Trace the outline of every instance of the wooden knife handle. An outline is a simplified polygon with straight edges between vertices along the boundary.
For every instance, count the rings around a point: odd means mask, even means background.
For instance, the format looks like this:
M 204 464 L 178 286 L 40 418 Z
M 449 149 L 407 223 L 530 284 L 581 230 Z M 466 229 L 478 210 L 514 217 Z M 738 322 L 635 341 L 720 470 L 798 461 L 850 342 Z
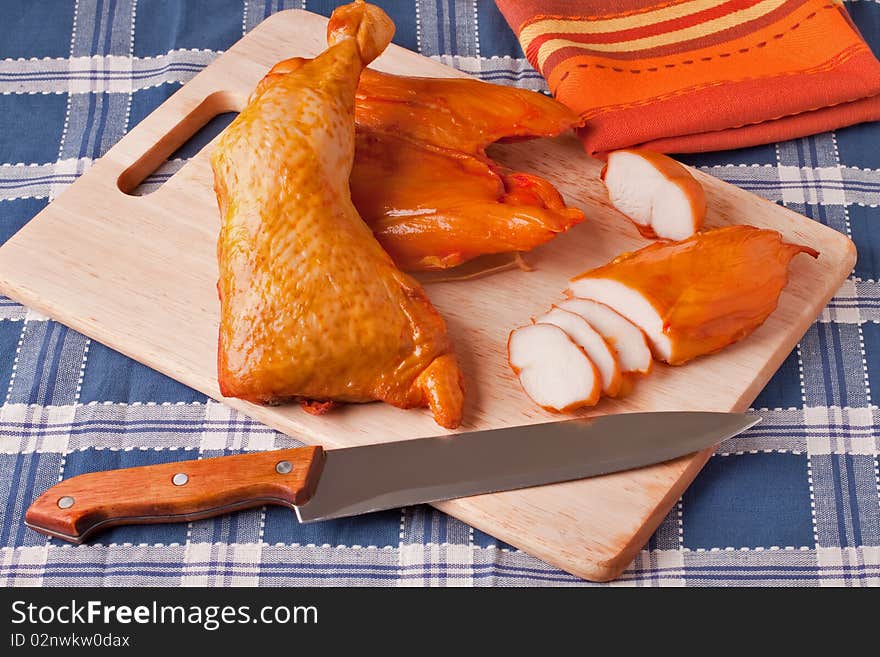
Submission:
M 296 448 L 98 472 L 71 477 L 50 488 L 34 501 L 25 515 L 25 523 L 37 531 L 79 544 L 94 532 L 118 525 L 183 522 L 206 518 L 237 510 L 270 504 L 292 506 L 303 505 L 313 494 L 324 464 L 324 451 L 319 447 Z

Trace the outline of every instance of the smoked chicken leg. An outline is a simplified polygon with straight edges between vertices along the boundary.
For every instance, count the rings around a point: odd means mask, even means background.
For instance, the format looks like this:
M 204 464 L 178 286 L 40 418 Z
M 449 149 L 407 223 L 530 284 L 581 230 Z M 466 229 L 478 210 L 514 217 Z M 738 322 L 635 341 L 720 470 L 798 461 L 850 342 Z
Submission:
M 460 423 L 463 399 L 462 378 L 443 321 L 416 281 L 399 271 L 362 220 L 350 199 L 349 176 L 355 152 L 355 94 L 361 70 L 388 45 L 395 27 L 383 10 L 360 1 L 336 9 L 328 26 L 328 50 L 294 70 L 265 79 L 242 112 L 221 137 L 211 159 L 222 224 L 218 244 L 221 313 L 218 361 L 221 394 L 267 403 L 296 399 L 314 402 L 363 402 L 378 400 L 400 407 L 430 406 L 437 423 L 452 429 Z
M 535 175 L 509 171 L 490 160 L 484 148 L 499 140 L 555 136 L 581 124 L 579 117 L 559 102 L 535 92 L 463 78 L 430 78 L 399 76 L 366 69 L 361 77 L 356 99 L 357 143 L 350 185 L 353 202 L 382 245 L 401 268 L 413 271 L 447 269 L 484 254 L 532 250 L 585 219 L 581 210 L 567 207 L 560 194 L 549 182 Z M 276 64 L 261 84 L 270 84 L 273 78 L 301 68 L 308 60 L 295 57 Z

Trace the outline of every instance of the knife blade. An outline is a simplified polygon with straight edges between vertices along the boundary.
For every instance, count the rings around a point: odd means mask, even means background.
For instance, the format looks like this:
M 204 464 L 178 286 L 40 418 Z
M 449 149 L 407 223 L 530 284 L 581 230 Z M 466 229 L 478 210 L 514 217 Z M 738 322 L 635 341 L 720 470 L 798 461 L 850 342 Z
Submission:
M 38 497 L 25 514 L 27 527 L 78 544 L 97 531 L 116 525 L 191 521 L 266 504 L 278 504 L 294 508 L 301 523 L 355 515 L 379 510 L 591 477 L 650 465 L 709 448 L 755 425 L 761 418 L 744 414 L 701 412 L 649 412 L 612 415 L 384 443 L 324 451 L 319 447 L 305 447 L 90 473 L 64 480 Z

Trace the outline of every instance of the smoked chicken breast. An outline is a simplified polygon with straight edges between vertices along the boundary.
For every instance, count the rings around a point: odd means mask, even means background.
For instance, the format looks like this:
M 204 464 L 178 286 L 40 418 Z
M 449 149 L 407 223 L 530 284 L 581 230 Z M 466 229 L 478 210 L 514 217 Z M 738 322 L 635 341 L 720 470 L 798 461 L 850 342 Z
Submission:
M 607 264 L 581 274 L 571 280 L 569 290 L 572 296 L 585 298 L 606 304 L 644 330 L 656 358 L 672 365 L 679 365 L 699 356 L 713 353 L 746 337 L 759 327 L 776 308 L 781 292 L 788 282 L 788 270 L 791 260 L 801 252 L 816 258 L 820 254 L 811 247 L 785 242 L 779 232 L 745 225 L 731 225 L 704 231 L 680 242 L 656 242 L 634 252 L 623 254 Z
M 498 140 L 556 136 L 581 124 L 577 115 L 556 100 L 531 91 L 486 83 L 474 79 L 408 77 L 367 70 L 362 74 L 356 97 L 357 142 L 351 185 L 352 201 L 381 244 L 401 268 L 412 271 L 438 270 L 454 267 L 480 255 L 531 250 L 585 219 L 581 210 L 567 207 L 561 195 L 549 182 L 535 175 L 510 171 L 490 160 L 484 148 Z M 295 57 L 276 64 L 261 84 L 271 84 L 274 75 L 285 75 L 305 65 L 310 60 Z
M 358 402 L 379 400 L 404 408 L 429 405 L 438 424 L 451 429 L 460 423 L 463 399 L 462 379 L 444 323 L 417 282 L 398 270 L 359 215 L 350 199 L 349 178 L 355 151 L 355 94 L 361 70 L 388 46 L 395 26 L 381 9 L 360 1 L 336 9 L 327 28 L 329 48 L 316 59 L 263 81 L 248 104 L 219 140 L 211 159 L 222 223 L 218 243 L 220 318 L 218 371 L 221 394 L 269 404 L 291 399 L 318 402 Z

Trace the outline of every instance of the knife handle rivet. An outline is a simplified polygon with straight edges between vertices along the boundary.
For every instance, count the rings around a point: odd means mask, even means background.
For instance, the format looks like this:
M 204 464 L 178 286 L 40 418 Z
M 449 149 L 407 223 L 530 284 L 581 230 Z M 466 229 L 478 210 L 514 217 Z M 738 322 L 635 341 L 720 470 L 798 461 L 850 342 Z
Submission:
M 67 509 L 73 506 L 75 501 L 73 497 L 69 496 L 63 496 L 58 500 L 57 504 L 59 508 L 63 509 Z
M 187 474 L 183 473 L 176 473 L 172 479 L 172 483 L 176 486 L 182 486 L 188 483 L 189 478 Z
M 288 474 L 293 471 L 293 466 L 289 461 L 283 460 L 276 464 L 275 470 L 279 474 Z

